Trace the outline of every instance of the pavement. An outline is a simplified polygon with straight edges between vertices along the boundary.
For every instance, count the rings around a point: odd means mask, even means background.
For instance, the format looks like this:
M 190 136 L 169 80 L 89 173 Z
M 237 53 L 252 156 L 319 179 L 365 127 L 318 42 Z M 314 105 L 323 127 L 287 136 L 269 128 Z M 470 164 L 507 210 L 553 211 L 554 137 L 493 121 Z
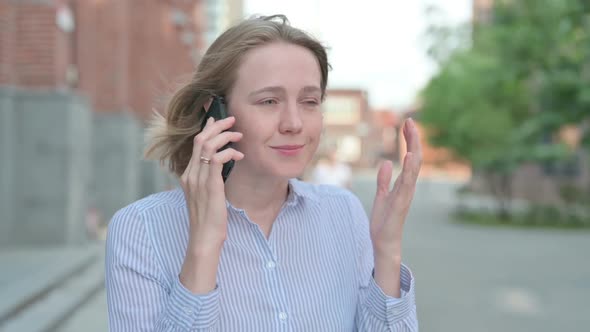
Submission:
M 44 248 L 20 248 L 6 249 L 0 252 L 0 264 L 2 271 L 0 278 L 0 331 L 31 332 L 56 331 L 64 321 L 77 314 L 79 308 L 84 307 L 88 300 L 104 289 L 104 246 L 99 243 L 87 243 L 86 245 Z
M 421 331 L 463 332 L 514 331 L 590 331 L 590 320 L 588 300 L 590 296 L 590 262 L 587 257 L 590 250 L 590 230 L 523 229 L 507 227 L 472 226 L 453 222 L 451 212 L 458 202 L 454 192 L 461 182 L 447 181 L 440 177 L 419 180 L 415 197 L 406 224 L 404 240 L 404 261 L 413 271 L 416 283 L 419 322 Z M 54 331 L 81 331 L 90 332 L 107 331 L 106 295 L 103 289 L 94 293 L 70 315 L 57 326 Z M 353 191 L 358 195 L 369 212 L 375 189 L 375 172 L 358 173 L 353 183 Z
M 89 332 L 106 332 L 108 329 L 106 299 L 106 292 L 103 290 L 89 300 L 90 301 L 80 309 L 59 327 L 58 331 L 65 332 L 78 332 L 82 331 Z
M 590 262 L 587 257 L 590 250 L 590 230 L 520 229 L 509 227 L 489 227 L 455 223 L 451 218 L 452 209 L 459 203 L 454 193 L 461 183 L 434 179 L 423 179 L 418 184 L 415 197 L 405 226 L 404 245 L 404 260 L 415 274 L 419 322 L 422 331 L 475 332 L 502 331 L 590 331 L 590 320 L 588 300 L 590 296 Z M 373 179 L 360 177 L 354 182 L 353 186 L 368 211 L 371 206 L 375 188 Z

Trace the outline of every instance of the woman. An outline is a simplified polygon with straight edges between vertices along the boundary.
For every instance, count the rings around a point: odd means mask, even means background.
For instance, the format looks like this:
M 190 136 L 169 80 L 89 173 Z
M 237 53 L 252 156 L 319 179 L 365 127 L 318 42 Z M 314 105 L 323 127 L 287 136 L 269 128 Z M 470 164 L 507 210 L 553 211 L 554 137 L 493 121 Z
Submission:
M 316 151 L 323 127 L 320 106 L 325 94 L 329 68 L 325 49 L 314 39 L 288 24 L 284 15 L 245 20 L 222 34 L 211 46 L 203 58 L 191 82 L 177 92 L 168 106 L 166 118 L 157 117 L 151 129 L 152 141 L 147 153 L 167 163 L 180 180 L 181 188 L 152 195 L 121 209 L 113 218 L 109 226 L 106 257 L 109 322 L 112 331 L 418 331 L 412 274 L 401 262 L 402 228 L 411 202 L 420 165 L 420 148 L 416 130 L 411 120 L 404 123 L 404 134 L 408 142 L 408 151 L 401 174 L 390 192 L 392 162 L 383 163 L 378 174 L 378 187 L 370 224 L 358 199 L 348 191 L 334 187 L 312 185 L 296 180 Z M 219 121 L 207 120 L 204 129 L 200 130 L 213 96 L 223 96 L 230 117 Z M 221 178 L 222 164 L 231 160 L 237 161 L 226 182 Z M 216 152 L 230 142 L 231 148 Z
M 313 170 L 310 182 L 317 184 L 324 184 L 336 186 L 349 189 L 351 188 L 352 172 L 348 164 L 339 160 L 338 151 L 337 146 L 328 148 L 325 158 L 320 159 Z

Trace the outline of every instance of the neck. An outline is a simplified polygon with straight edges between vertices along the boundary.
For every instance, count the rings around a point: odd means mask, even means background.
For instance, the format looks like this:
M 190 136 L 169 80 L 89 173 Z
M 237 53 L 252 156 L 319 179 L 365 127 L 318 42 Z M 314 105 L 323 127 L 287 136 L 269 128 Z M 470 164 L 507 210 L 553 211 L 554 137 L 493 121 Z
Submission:
M 288 191 L 288 179 L 280 178 L 271 178 L 266 176 L 241 173 L 239 168 L 235 167 L 226 182 L 225 187 L 226 199 L 236 208 L 243 209 L 250 215 L 264 214 L 270 211 L 279 211 L 287 197 Z

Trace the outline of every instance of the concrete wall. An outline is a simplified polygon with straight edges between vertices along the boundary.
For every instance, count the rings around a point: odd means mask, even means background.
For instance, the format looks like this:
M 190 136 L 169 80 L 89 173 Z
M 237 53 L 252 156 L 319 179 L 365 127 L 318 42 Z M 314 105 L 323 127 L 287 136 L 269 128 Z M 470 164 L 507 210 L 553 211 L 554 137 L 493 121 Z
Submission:
M 0 246 L 37 246 L 74 244 L 86 241 L 86 222 L 89 211 L 95 210 L 103 220 L 108 221 L 116 211 L 138 199 L 172 187 L 176 184 L 175 179 L 159 166 L 156 161 L 142 161 L 143 132 L 140 122 L 128 113 L 92 113 L 86 100 L 72 93 L 49 91 L 44 92 L 11 88 L 0 88 Z
M 0 90 L 0 244 L 5 243 L 10 240 L 13 229 L 14 214 L 12 188 L 13 170 L 14 122 L 14 98 L 12 89 L 5 88 Z
M 170 189 L 178 184 L 173 175 L 168 173 L 166 169 L 160 166 L 157 161 L 150 161 L 142 160 L 140 163 L 141 175 L 139 193 L 139 197 L 145 197 L 157 192 Z
M 0 97 L 2 108 L 2 185 L 2 200 L 4 205 L 2 215 L 2 225 L 3 235 L 0 239 L 0 246 L 73 244 L 85 241 L 84 226 L 89 171 L 88 166 L 90 150 L 89 134 L 91 129 L 90 110 L 85 100 L 69 93 L 28 91 L 3 89 Z
M 94 113 L 93 126 L 92 177 L 90 192 L 91 204 L 97 208 L 102 218 L 110 219 L 115 212 L 122 207 L 136 200 L 139 196 L 140 164 L 139 160 L 141 147 L 141 129 L 136 120 L 129 113 Z
M 139 121 L 129 113 L 94 113 L 93 122 L 92 181 L 89 190 L 90 206 L 97 209 L 102 219 L 109 220 L 116 211 L 138 199 L 168 188 L 174 184 L 173 179 L 154 161 L 146 161 L 142 159 L 144 144 L 144 131 Z

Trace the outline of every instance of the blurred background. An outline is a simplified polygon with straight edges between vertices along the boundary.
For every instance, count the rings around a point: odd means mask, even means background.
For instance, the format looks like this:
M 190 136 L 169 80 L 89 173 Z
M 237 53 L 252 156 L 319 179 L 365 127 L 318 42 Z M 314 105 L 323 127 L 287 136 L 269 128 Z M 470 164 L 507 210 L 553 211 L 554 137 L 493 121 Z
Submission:
M 590 331 L 590 156 L 590 3 L 585 0 L 494 0 L 368 1 L 347 4 L 332 0 L 0 0 L 0 331 L 107 331 L 104 279 L 104 239 L 110 217 L 122 207 L 149 194 L 176 186 L 176 181 L 154 162 L 142 161 L 144 126 L 154 110 L 162 111 L 170 94 L 188 79 L 210 43 L 232 23 L 254 14 L 286 14 L 294 25 L 310 32 L 327 45 L 333 68 L 325 104 L 325 133 L 316 159 L 303 177 L 309 181 L 342 184 L 356 193 L 370 212 L 377 166 L 384 159 L 394 160 L 397 173 L 406 150 L 400 128 L 409 116 L 417 122 L 424 148 L 424 163 L 406 229 L 403 257 L 416 276 L 419 323 L 423 331 Z M 339 179 L 326 179 L 337 163 Z

